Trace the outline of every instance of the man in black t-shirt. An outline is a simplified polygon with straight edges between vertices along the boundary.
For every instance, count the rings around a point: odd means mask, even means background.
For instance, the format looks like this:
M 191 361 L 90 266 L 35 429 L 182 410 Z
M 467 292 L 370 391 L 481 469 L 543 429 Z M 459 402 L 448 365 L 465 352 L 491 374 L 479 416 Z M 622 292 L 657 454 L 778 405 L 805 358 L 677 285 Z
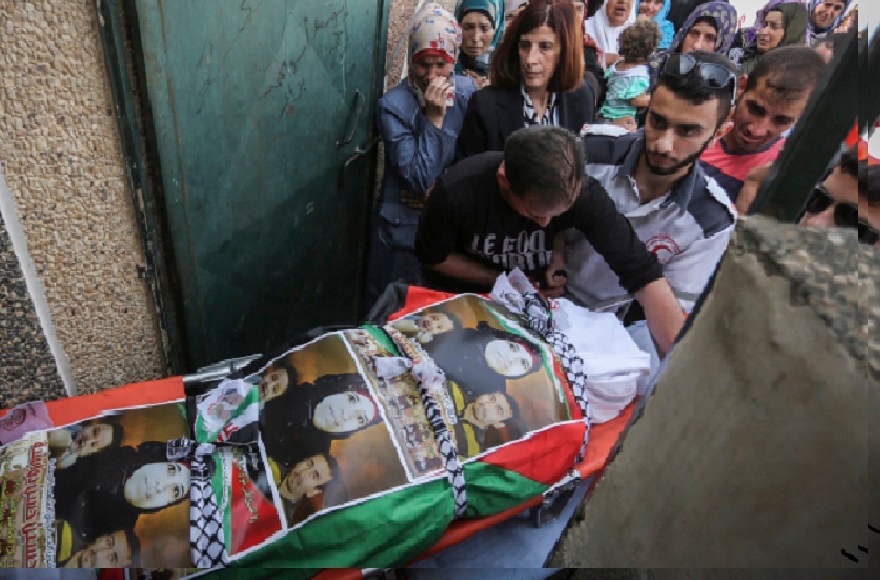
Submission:
M 489 292 L 499 274 L 517 267 L 552 292 L 564 283 L 555 273 L 562 261 L 561 250 L 553 260 L 555 235 L 569 228 L 578 228 L 619 277 L 621 285 L 641 303 L 661 355 L 666 353 L 683 325 L 684 315 L 662 274 L 661 266 L 636 235 L 626 218 L 618 212 L 614 203 L 596 181 L 584 176 L 584 156 L 581 141 L 572 133 L 559 127 L 536 125 L 515 132 L 507 141 L 504 152 L 489 152 L 468 158 L 450 168 L 437 182 L 424 208 L 415 244 L 415 251 L 423 266 L 426 281 L 429 286 L 449 292 Z

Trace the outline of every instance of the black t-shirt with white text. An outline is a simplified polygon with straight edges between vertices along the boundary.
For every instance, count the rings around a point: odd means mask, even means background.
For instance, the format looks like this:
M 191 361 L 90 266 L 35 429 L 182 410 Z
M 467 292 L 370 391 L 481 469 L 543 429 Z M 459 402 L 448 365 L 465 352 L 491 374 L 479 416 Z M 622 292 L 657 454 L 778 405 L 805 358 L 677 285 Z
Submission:
M 617 211 L 615 204 L 596 180 L 586 177 L 581 193 L 571 208 L 543 227 L 516 212 L 501 196 L 496 176 L 497 170 L 503 159 L 503 152 L 487 152 L 463 160 L 450 168 L 437 182 L 429 197 L 423 210 L 414 249 L 423 265 L 441 264 L 451 253 L 460 253 L 500 273 L 518 267 L 534 280 L 543 281 L 547 267 L 551 261 L 554 235 L 570 228 L 578 228 L 619 277 L 622 286 L 632 293 L 662 277 L 661 266 L 640 240 L 625 217 Z M 424 272 L 425 280 L 430 287 L 449 292 L 486 292 L 492 289 L 443 276 L 426 268 Z

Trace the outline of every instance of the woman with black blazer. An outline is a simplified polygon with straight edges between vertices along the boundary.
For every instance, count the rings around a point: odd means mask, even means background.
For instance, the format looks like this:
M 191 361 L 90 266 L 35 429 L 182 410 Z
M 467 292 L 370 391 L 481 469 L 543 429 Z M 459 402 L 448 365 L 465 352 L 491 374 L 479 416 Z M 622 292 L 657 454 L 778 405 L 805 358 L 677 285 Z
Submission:
M 569 2 L 559 3 L 537 0 L 529 3 L 511 23 L 493 59 L 491 70 L 491 85 L 474 93 L 470 100 L 457 144 L 456 155 L 457 160 L 484 152 L 503 150 L 507 137 L 516 130 L 532 124 L 552 124 L 579 133 L 584 125 L 593 122 L 596 104 L 596 96 L 591 86 L 583 82 L 584 75 L 582 23 L 578 22 L 573 5 Z

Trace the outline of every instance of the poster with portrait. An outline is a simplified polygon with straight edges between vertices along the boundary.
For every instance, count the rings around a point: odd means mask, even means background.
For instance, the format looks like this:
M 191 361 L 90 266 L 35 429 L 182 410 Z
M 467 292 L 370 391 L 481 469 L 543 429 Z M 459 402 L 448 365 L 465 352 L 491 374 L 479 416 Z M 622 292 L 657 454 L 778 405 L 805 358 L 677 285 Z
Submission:
M 409 482 L 400 453 L 385 422 L 383 406 L 340 333 L 326 335 L 275 360 L 259 373 L 259 381 L 255 381 L 260 393 L 262 407 L 259 414 L 260 439 L 271 484 L 277 492 L 283 517 L 288 527 L 298 526 L 316 513 L 385 492 Z
M 169 442 L 187 436 L 189 431 L 185 408 L 182 404 L 173 403 L 120 410 L 43 433 L 54 465 L 54 529 L 56 567 L 68 567 L 191 566 L 189 523 L 190 465 L 187 459 L 169 460 Z
M 54 561 L 54 550 L 52 534 L 52 514 L 50 498 L 52 471 L 45 432 L 29 433 L 21 439 L 0 448 L 0 568 L 51 567 Z
M 417 386 L 408 369 L 395 361 L 399 355 L 394 346 L 382 330 L 375 327 L 366 326 L 344 332 L 345 337 L 360 360 L 368 379 L 374 387 L 383 406 L 388 424 L 402 454 L 409 478 L 414 479 L 443 473 L 444 464 L 436 443 L 433 431 L 427 419 L 423 402 Z
M 423 309 L 389 324 L 389 328 L 399 331 L 421 347 L 446 374 L 445 407 L 451 407 L 447 423 L 461 456 L 469 459 L 496 446 L 522 438 L 527 433 L 572 418 L 561 384 L 553 371 L 553 356 L 547 345 L 525 328 L 525 324 L 503 307 L 474 295 L 462 295 L 451 300 Z

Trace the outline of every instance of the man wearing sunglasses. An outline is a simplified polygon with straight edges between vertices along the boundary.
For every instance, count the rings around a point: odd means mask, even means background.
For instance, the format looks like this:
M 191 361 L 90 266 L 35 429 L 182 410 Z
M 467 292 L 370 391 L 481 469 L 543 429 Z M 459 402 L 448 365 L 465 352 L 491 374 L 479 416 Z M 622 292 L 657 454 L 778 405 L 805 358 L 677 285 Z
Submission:
M 743 192 L 743 199 L 739 200 L 740 193 L 747 182 L 754 181 L 760 182 L 781 151 L 785 141 L 783 134 L 793 126 L 802 113 L 812 92 L 823 72 L 826 63 L 819 54 L 807 47 L 783 47 L 768 52 L 760 58 L 749 78 L 733 112 L 733 127 L 704 152 L 700 160 L 707 174 L 715 179 L 726 192 L 741 214 L 745 212 L 752 200 L 756 188 L 752 187 Z
M 630 222 L 640 239 L 661 263 L 664 275 L 684 311 L 690 311 L 728 245 L 736 214 L 725 193 L 714 180 L 706 176 L 697 161 L 729 114 L 735 94 L 736 68 L 725 56 L 702 51 L 670 55 L 662 65 L 652 94 L 643 131 L 610 137 L 600 125 L 584 136 L 587 175 L 597 180 Z M 629 302 L 630 298 L 613 276 L 605 262 L 579 232 L 569 230 L 566 235 L 565 259 L 568 293 L 579 303 L 594 309 Z M 630 321 L 639 325 L 629 331 L 645 336 L 638 306 L 633 305 L 628 315 Z M 642 340 L 634 335 L 641 347 L 651 349 L 650 340 Z
M 826 228 L 833 227 L 857 228 L 859 242 L 871 245 L 880 245 L 880 165 L 869 166 L 866 162 L 858 162 L 857 149 L 850 149 L 841 157 L 841 161 L 821 184 L 817 185 L 806 202 L 803 214 L 799 222 L 803 225 Z

